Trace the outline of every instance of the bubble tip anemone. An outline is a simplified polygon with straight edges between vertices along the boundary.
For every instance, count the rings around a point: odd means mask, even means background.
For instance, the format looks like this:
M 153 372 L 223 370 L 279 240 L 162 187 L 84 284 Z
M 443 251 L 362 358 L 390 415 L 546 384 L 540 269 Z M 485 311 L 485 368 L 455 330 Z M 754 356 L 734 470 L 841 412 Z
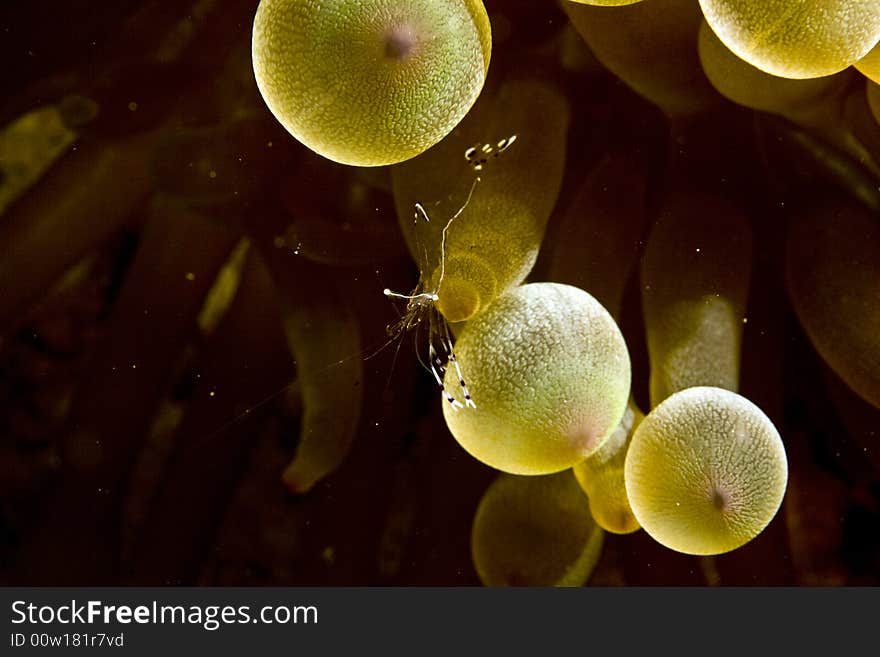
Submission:
M 729 552 L 749 542 L 762 532 L 778 512 L 787 486 L 788 468 L 783 442 L 770 419 L 751 401 L 729 390 L 710 387 L 693 387 L 674 393 L 655 408 L 638 427 L 625 461 L 625 485 L 634 515 L 649 535 L 663 545 L 678 552 L 705 556 Z
M 459 123 L 478 97 L 485 81 L 491 47 L 491 27 L 481 0 L 452 3 L 419 2 L 401 3 L 394 0 L 375 0 L 369 3 L 331 1 L 261 0 L 254 18 L 251 49 L 254 74 L 261 95 L 275 118 L 299 141 L 323 157 L 342 164 L 367 167 L 389 165 L 413 158 L 441 140 Z
M 457 411 L 444 403 L 444 417 L 452 435 L 467 452 L 491 467 L 514 474 L 548 474 L 568 469 L 598 449 L 617 427 L 626 410 L 630 387 L 630 363 L 625 341 L 612 317 L 591 295 L 576 287 L 554 283 L 529 283 L 502 295 L 466 325 L 456 345 L 456 358 L 478 410 Z M 462 402 L 456 368 L 447 368 L 444 387 Z
M 476 510 L 471 533 L 471 551 L 474 568 L 485 586 L 583 586 L 590 577 L 600 557 L 604 534 L 590 514 L 588 502 L 569 471 L 556 474 L 532 477 L 501 474 L 485 492 Z

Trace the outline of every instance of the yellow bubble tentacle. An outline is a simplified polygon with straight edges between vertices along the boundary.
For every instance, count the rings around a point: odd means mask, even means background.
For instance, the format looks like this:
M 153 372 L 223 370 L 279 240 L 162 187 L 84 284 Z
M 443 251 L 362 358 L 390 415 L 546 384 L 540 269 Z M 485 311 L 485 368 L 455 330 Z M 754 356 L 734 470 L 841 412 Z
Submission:
M 496 469 L 516 474 L 546 474 L 566 470 L 598 449 L 618 425 L 625 411 L 630 388 L 630 362 L 624 338 L 610 314 L 589 294 L 571 286 L 552 283 L 532 283 L 515 288 L 495 301 L 486 311 L 466 324 L 455 346 L 456 356 L 476 408 L 459 408 L 443 403 L 444 417 L 453 436 L 472 456 Z M 445 387 L 462 406 L 466 402 L 454 368 L 447 369 Z
M 650 536 L 668 548 L 688 554 L 713 555 L 736 549 L 754 538 L 769 524 L 779 508 L 787 486 L 788 464 L 782 440 L 769 418 L 754 404 L 736 393 L 713 387 L 694 387 L 671 395 L 646 416 L 633 437 L 625 462 L 626 491 L 636 518 Z
M 409 159 L 431 147 L 452 130 L 474 103 L 485 81 L 491 47 L 491 32 L 485 9 L 479 0 L 452 3 L 433 0 L 416 0 L 406 3 L 382 0 L 366 3 L 326 0 L 305 3 L 294 0 L 262 0 L 255 15 L 252 44 L 254 71 L 261 94 L 274 115 L 294 137 L 319 154 L 341 163 L 362 166 L 384 165 Z
M 559 474 L 535 477 L 503 475 L 497 478 L 482 497 L 474 519 L 471 538 L 471 549 L 474 565 L 481 580 L 487 586 L 582 586 L 589 578 L 600 556 L 604 534 L 590 516 L 588 500 L 568 471 Z

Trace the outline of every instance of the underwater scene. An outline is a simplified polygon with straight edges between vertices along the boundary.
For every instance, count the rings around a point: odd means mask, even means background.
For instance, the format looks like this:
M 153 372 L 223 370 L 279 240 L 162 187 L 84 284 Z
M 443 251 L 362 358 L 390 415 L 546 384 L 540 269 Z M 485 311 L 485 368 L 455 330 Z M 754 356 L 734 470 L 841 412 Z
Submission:
M 113 0 L 7 0 L 0 5 L 0 506 L 0 585 L 403 586 L 880 586 L 880 0 Z

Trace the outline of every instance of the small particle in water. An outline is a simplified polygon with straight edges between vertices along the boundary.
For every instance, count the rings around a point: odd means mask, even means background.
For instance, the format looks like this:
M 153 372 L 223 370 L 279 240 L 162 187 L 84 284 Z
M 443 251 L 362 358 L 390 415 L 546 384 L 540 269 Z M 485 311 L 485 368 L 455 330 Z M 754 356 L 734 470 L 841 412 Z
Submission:
M 209 177 L 212 179 L 216 178 L 217 177 L 217 173 L 215 170 L 211 170 L 209 173 Z
M 209 396 L 212 397 L 214 397 L 216 395 L 216 391 L 213 391 L 213 390 L 209 392 Z
M 322 552 L 321 556 L 323 560 L 326 564 L 331 565 L 335 562 L 335 548 L 332 546 L 326 546 Z
M 132 364 L 132 369 L 136 369 L 137 367 L 137 365 L 136 364 Z
M 302 245 L 299 241 L 296 246 L 293 250 L 293 252 L 295 255 L 299 255 L 300 251 L 301 251 Z
M 128 103 L 128 109 L 133 112 L 137 110 L 138 106 L 137 102 L 133 101 L 132 101 Z
M 195 279 L 195 274 L 192 272 L 187 272 L 185 276 L 188 281 L 194 281 Z
M 283 248 L 286 242 L 284 237 L 279 235 L 274 238 L 273 243 L 273 244 L 275 248 Z

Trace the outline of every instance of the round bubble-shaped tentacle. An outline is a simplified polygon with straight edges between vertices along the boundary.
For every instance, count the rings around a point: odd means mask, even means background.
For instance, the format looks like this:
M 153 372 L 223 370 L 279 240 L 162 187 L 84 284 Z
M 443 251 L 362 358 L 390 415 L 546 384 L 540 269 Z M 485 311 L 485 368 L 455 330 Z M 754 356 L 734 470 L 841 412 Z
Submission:
M 479 577 L 485 586 L 582 586 L 587 582 L 600 556 L 604 535 L 590 514 L 588 500 L 569 471 L 556 474 L 532 477 L 503 474 L 496 479 L 482 496 L 474 519 L 471 538 L 472 558 Z
M 669 396 L 641 422 L 633 437 L 625 462 L 626 491 L 636 518 L 650 536 L 668 548 L 685 553 L 699 555 L 721 554 L 742 546 L 763 531 L 779 509 L 787 487 L 788 468 L 784 445 L 774 425 L 760 409 L 744 397 L 724 389 L 711 387 L 693 387 Z
M 534 266 L 549 216 L 555 204 L 563 177 L 569 114 L 567 101 L 555 87 L 534 78 L 505 79 L 495 95 L 484 97 L 452 134 L 425 154 L 392 168 L 392 180 L 399 221 L 411 252 L 422 272 L 424 286 L 438 294 L 438 309 L 451 322 L 464 321 L 476 315 L 507 290 L 523 281 Z
M 880 2 L 876 0 L 863 0 L 857 3 L 850 0 L 699 0 L 706 20 L 721 40 L 738 56 L 760 69 L 777 76 L 799 79 L 819 77 L 839 72 L 860 60 L 874 47 L 880 37 Z
M 252 45 L 254 71 L 261 94 L 275 117 L 294 137 L 319 154 L 340 163 L 364 166 L 384 165 L 409 159 L 431 147 L 449 133 L 468 111 L 483 88 L 491 51 L 491 27 L 482 1 L 441 2 L 437 0 L 413 0 L 407 3 L 385 0 L 362 3 L 339 0 L 262 0 L 255 15 Z
M 638 530 L 640 526 L 632 510 L 626 491 L 624 467 L 627 452 L 633 436 L 644 416 L 631 399 L 627 410 L 620 424 L 597 452 L 574 466 L 573 471 L 577 480 L 589 499 L 591 513 L 596 522 L 606 531 L 617 534 L 627 534 Z
M 650 235 L 642 265 L 642 296 L 650 364 L 650 395 L 652 408 L 673 393 L 692 386 L 709 385 L 734 390 L 738 390 L 741 340 L 751 270 L 752 236 L 748 220 L 737 207 L 720 196 L 693 192 L 677 192 L 668 199 Z
M 790 223 L 786 256 L 787 279 L 789 295 L 800 322 L 817 351 L 834 371 L 861 397 L 876 407 L 880 407 L 880 272 L 880 227 L 876 215 L 849 201 L 819 201 L 802 207 Z
M 459 404 L 443 403 L 444 416 L 451 433 L 467 452 L 491 467 L 514 474 L 547 474 L 567 469 L 597 450 L 621 422 L 630 392 L 630 361 L 624 338 L 610 314 L 590 294 L 571 286 L 553 283 L 531 283 L 518 287 L 499 298 L 484 312 L 466 324 L 455 346 L 456 358 L 476 409 L 467 406 L 457 367 L 447 367 L 444 384 Z
M 669 115 L 675 117 L 693 115 L 716 104 L 719 98 L 702 71 L 696 49 L 697 32 L 702 18 L 698 5 L 690 0 L 651 0 L 623 7 L 599 7 L 565 1 L 562 6 L 576 28 L 600 62 L 636 92 L 656 105 Z

